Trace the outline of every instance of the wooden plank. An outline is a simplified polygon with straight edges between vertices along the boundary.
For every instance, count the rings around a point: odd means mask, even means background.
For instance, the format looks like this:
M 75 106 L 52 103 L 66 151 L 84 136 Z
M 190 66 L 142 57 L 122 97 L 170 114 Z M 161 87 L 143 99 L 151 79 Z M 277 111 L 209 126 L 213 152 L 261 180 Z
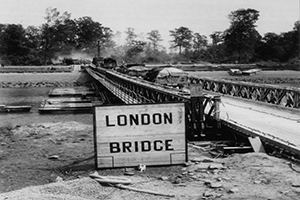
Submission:
M 49 96 L 74 96 L 91 95 L 95 95 L 94 91 L 86 87 L 73 87 L 69 88 L 67 87 L 65 88 L 54 88 L 49 94 Z
M 87 102 L 85 103 L 90 102 L 90 103 L 92 102 L 92 98 L 82 99 L 84 98 L 78 97 L 62 97 L 58 98 L 50 98 L 46 100 L 48 104 L 52 104 L 67 103 L 82 103 Z
M 159 165 L 182 164 L 186 161 L 185 121 L 185 110 L 184 103 L 172 103 L 168 104 L 157 104 L 135 105 L 109 106 L 100 106 L 95 107 L 95 135 L 97 168 L 120 167 L 138 166 L 138 164 L 153 165 Z
M 255 153 L 256 152 L 260 152 L 265 153 L 265 150 L 261 141 L 259 137 L 248 137 L 248 139 Z
M 42 113 L 55 113 L 59 112 L 63 113 L 67 112 L 78 113 L 91 113 L 93 109 L 93 103 L 59 103 L 49 104 L 47 101 L 41 105 L 39 109 L 39 112 Z

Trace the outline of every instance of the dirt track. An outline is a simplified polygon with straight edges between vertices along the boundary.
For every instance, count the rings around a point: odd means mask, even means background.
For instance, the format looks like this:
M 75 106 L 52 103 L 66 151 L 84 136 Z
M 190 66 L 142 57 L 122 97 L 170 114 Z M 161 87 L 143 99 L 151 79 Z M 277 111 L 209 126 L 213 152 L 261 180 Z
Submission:
M 73 162 L 84 160 L 93 156 L 92 126 L 75 122 L 66 122 L 64 123 L 50 123 L 36 124 L 21 126 L 17 126 L 11 129 L 10 127 L 5 127 L 0 129 L 1 152 L 0 161 L 0 191 L 2 192 L 21 188 L 26 186 L 43 184 L 53 182 L 56 178 L 58 176 L 69 178 L 73 178 L 77 176 L 77 170 L 71 167 Z M 82 163 L 86 170 L 92 169 L 93 158 Z M 59 159 L 53 160 L 48 158 L 52 155 L 58 155 Z

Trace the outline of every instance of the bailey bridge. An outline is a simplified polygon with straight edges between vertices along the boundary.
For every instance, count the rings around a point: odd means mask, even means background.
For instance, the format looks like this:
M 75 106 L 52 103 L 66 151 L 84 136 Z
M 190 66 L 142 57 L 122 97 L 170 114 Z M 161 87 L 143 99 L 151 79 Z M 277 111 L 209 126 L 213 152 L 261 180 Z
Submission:
M 169 102 L 186 102 L 187 136 L 189 140 L 195 139 L 203 134 L 206 126 L 206 120 L 212 120 L 218 128 L 228 128 L 246 136 L 253 137 L 259 137 L 265 144 L 270 145 L 297 157 L 300 158 L 300 88 L 293 88 L 240 82 L 236 82 L 224 80 L 217 80 L 206 78 L 189 77 L 188 82 L 191 86 L 192 96 L 189 91 L 183 91 L 169 87 L 153 83 L 110 70 L 89 67 L 85 70 L 96 82 L 95 86 L 97 90 L 105 89 L 126 104 L 164 103 Z M 202 90 L 200 95 L 192 95 L 200 89 Z

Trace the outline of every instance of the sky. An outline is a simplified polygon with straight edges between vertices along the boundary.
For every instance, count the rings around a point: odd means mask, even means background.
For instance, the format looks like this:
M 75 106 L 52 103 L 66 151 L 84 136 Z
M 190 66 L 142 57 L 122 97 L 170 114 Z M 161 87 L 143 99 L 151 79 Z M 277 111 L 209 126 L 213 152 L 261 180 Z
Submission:
M 122 42 L 125 36 L 124 32 L 128 27 L 132 27 L 140 36 L 145 38 L 147 33 L 153 30 L 159 30 L 164 40 L 161 44 L 168 46 L 171 39 L 169 35 L 169 31 L 182 26 L 187 27 L 193 31 L 208 36 L 215 31 L 223 31 L 231 25 L 227 15 L 232 11 L 242 8 L 252 8 L 260 11 L 260 17 L 257 23 L 257 29 L 262 35 L 268 32 L 274 32 L 278 34 L 292 30 L 294 24 L 300 17 L 300 0 L 0 0 L 0 24 L 12 23 L 21 24 L 25 27 L 32 25 L 38 26 L 45 22 L 45 10 L 49 7 L 56 8 L 61 12 L 67 11 L 71 14 L 71 18 L 77 18 L 85 16 L 91 16 L 94 21 L 98 21 L 105 26 L 111 28 L 114 32 L 121 31 L 121 37 L 118 42 Z

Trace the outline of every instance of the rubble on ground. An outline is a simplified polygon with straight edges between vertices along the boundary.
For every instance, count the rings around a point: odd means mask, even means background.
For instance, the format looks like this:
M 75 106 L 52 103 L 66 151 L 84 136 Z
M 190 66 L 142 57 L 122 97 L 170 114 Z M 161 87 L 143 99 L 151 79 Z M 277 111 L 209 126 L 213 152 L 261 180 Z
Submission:
M 99 170 L 98 174 L 108 176 L 126 177 L 133 183 L 129 186 L 139 190 L 154 191 L 159 193 L 176 195 L 173 197 L 167 197 L 114 187 L 100 183 L 89 177 L 89 173 L 93 170 L 93 159 L 89 160 L 85 166 L 79 160 L 85 160 L 93 150 L 92 133 L 92 126 L 74 122 L 67 123 L 49 123 L 12 127 L 3 132 L 1 145 L 0 158 L 2 162 L 12 158 L 8 155 L 18 156 L 22 151 L 22 156 L 26 155 L 25 147 L 14 154 L 12 149 L 22 145 L 31 150 L 28 164 L 23 157 L 21 162 L 14 157 L 16 161 L 7 163 L 16 168 L 0 168 L 0 186 L 2 177 L 13 177 L 13 173 L 23 172 L 15 177 L 21 179 L 23 175 L 29 182 L 26 172 L 35 168 L 50 169 L 44 167 L 51 165 L 54 171 L 50 173 L 42 170 L 38 171 L 39 175 L 31 175 L 34 180 L 44 179 L 49 175 L 48 180 L 53 183 L 44 185 L 29 187 L 18 190 L 0 194 L 0 199 L 12 200 L 27 199 L 40 199 L 44 200 L 57 199 L 113 199 L 128 199 L 132 200 L 145 199 L 220 199 L 298 199 L 300 192 L 300 181 L 299 165 L 288 160 L 278 158 L 262 153 L 233 154 L 226 156 L 213 156 L 219 153 L 212 153 L 211 143 L 194 144 L 201 148 L 189 145 L 189 161 L 181 166 L 172 166 L 156 167 L 146 166 L 144 170 L 138 170 L 138 166 L 134 168 L 126 168 Z M 37 166 L 38 162 L 45 162 L 44 166 Z M 9 141 L 3 140 L 7 137 L 11 137 Z M 80 153 L 81 158 L 76 157 Z M 79 170 L 77 174 L 75 170 Z M 86 140 L 79 139 L 86 138 Z

